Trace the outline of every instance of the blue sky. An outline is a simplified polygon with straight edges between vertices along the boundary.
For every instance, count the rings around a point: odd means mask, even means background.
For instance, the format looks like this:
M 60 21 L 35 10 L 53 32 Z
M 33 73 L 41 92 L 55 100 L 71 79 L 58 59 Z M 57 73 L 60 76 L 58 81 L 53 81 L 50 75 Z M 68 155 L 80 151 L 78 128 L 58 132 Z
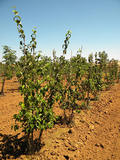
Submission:
M 76 55 L 77 50 L 83 46 L 83 51 L 82 55 L 86 57 L 91 53 L 95 53 L 96 52 L 105 50 L 108 54 L 110 59 L 113 58 L 120 60 L 120 4 L 120 0 L 0 0 L 0 61 L 2 58 L 2 45 L 9 45 L 12 49 L 17 50 L 17 55 L 19 58 L 22 54 L 19 49 L 19 36 L 15 22 L 13 20 L 12 6 L 15 6 L 19 13 L 22 19 L 22 22 L 26 36 L 27 41 L 29 44 L 31 32 L 34 26 L 38 27 L 37 28 L 37 50 L 42 50 L 43 54 L 48 56 L 52 56 L 52 51 L 55 47 L 58 56 L 62 54 L 62 46 L 67 30 L 72 30 L 72 36 L 70 40 L 70 43 L 67 55 L 67 57 L 70 57 L 72 51 L 72 55 Z

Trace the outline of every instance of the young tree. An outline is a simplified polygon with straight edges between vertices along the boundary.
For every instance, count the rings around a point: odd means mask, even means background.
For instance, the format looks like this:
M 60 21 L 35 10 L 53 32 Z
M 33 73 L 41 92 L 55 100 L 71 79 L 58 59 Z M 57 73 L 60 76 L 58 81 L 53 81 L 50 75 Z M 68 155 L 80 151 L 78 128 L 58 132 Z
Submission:
M 17 56 L 15 55 L 16 51 L 11 49 L 11 48 L 6 45 L 4 46 L 3 47 L 3 57 L 2 72 L 2 85 L 0 94 L 2 94 L 3 96 L 4 92 L 4 87 L 6 78 L 9 79 L 11 79 L 13 75 L 14 70 L 14 66 L 16 62 Z
M 40 141 L 41 137 L 43 130 L 44 130 L 53 126 L 55 121 L 53 112 L 52 107 L 54 103 L 54 98 L 53 100 L 54 94 L 52 89 L 54 84 L 53 78 L 46 74 L 48 74 L 48 69 L 50 65 L 50 63 L 47 59 L 43 58 L 41 59 L 40 60 L 41 56 L 40 54 L 36 55 L 35 49 L 37 44 L 36 39 L 36 29 L 32 29 L 31 39 L 30 43 L 26 46 L 26 38 L 24 32 L 23 27 L 21 23 L 21 18 L 16 10 L 13 10 L 14 14 L 15 14 L 14 19 L 15 23 L 16 21 L 18 31 L 20 35 L 21 40 L 20 43 L 20 47 L 23 52 L 23 56 L 18 64 L 19 68 L 19 70 L 17 74 L 18 79 L 20 83 L 20 90 L 21 94 L 24 98 L 24 101 L 20 103 L 21 108 L 19 112 L 19 113 L 14 115 L 15 122 L 14 129 L 16 130 L 20 128 L 22 128 L 22 130 L 26 137 L 26 142 L 28 146 L 27 149 L 29 153 L 33 153 L 34 149 L 33 134 L 35 130 L 39 130 L 40 131 L 39 138 Z M 45 64 L 44 64 L 47 60 L 49 62 Z

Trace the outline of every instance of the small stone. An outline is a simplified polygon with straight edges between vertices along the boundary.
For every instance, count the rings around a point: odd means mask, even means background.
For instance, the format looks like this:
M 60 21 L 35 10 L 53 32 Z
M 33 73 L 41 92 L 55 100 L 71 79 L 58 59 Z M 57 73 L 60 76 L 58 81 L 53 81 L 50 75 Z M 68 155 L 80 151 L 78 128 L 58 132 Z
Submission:
M 101 124 L 97 121 L 95 121 L 96 124 Z
M 54 151 L 49 154 L 53 155 L 56 155 L 56 153 Z
M 104 148 L 104 145 L 100 143 L 101 144 L 97 143 L 96 142 L 95 146 L 98 147 Z
M 69 156 L 68 155 L 64 155 L 64 158 L 67 160 L 69 160 Z
M 55 143 L 59 143 L 59 141 L 55 140 Z
M 90 124 L 89 123 L 89 127 L 91 131 L 94 130 L 94 125 Z
M 68 133 L 71 134 L 72 132 L 71 128 L 70 130 L 69 128 Z
M 84 120 L 80 120 L 81 123 L 84 123 L 86 121 Z
M 112 103 L 112 100 L 109 100 L 110 103 Z
M 82 142 L 78 142 L 78 144 L 83 145 L 85 144 L 81 141 Z
M 103 144 L 100 143 L 100 147 L 103 148 L 104 148 Z
M 109 111 L 104 111 L 105 114 L 109 113 L 107 112 Z
M 101 146 L 97 143 L 94 145 L 97 147 Z
M 25 155 L 21 155 L 20 158 L 21 160 L 26 159 L 26 156 Z
M 74 151 L 78 149 L 76 148 L 78 147 L 72 146 L 67 149 L 70 151 Z
M 92 121 L 89 123 L 94 124 L 94 122 Z

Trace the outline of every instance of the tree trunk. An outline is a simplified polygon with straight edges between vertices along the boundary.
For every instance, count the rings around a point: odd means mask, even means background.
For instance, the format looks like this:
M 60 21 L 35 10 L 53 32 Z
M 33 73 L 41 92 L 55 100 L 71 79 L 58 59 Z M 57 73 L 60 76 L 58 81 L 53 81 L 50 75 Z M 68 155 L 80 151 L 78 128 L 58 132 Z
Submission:
M 2 84 L 0 95 L 4 95 L 4 91 L 5 81 L 5 75 L 3 75 Z
M 29 133 L 27 137 L 28 148 L 28 152 L 29 154 L 33 154 L 34 152 L 34 147 L 33 136 L 33 132 L 31 133 Z
M 87 96 L 86 107 L 88 108 L 89 107 L 90 99 L 89 95 L 90 91 L 87 92 Z
M 41 142 L 41 138 L 43 131 L 43 129 L 40 130 L 39 138 L 40 144 Z

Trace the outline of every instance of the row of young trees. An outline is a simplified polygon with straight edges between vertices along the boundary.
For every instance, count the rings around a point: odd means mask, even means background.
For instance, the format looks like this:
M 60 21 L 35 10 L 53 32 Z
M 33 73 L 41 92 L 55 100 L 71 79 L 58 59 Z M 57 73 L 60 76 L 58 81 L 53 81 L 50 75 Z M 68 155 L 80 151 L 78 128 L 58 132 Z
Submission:
M 15 124 L 13 127 L 16 130 L 22 127 L 22 131 L 26 135 L 26 139 L 27 147 L 28 151 L 32 153 L 34 151 L 33 148 L 34 143 L 33 140 L 33 135 L 35 130 L 40 130 L 39 141 L 44 130 L 48 128 L 52 128 L 57 121 L 58 121 L 60 117 L 56 116 L 53 111 L 53 106 L 57 103 L 64 113 L 64 117 L 61 119 L 67 124 L 71 122 L 74 116 L 74 111 L 80 112 L 81 109 L 87 109 L 90 105 L 90 101 L 94 99 L 97 100 L 101 90 L 109 89 L 112 84 L 119 81 L 120 77 L 120 70 L 118 65 L 118 61 L 113 59 L 108 61 L 108 55 L 104 51 L 94 54 L 96 55 L 90 54 L 88 59 L 84 58 L 81 54 L 81 50 L 79 50 L 77 55 L 68 59 L 65 58 L 71 35 L 71 31 L 68 31 L 66 34 L 63 46 L 63 54 L 59 57 L 56 56 L 56 52 L 57 51 L 53 50 L 53 59 L 35 52 L 36 46 L 37 45 L 36 38 L 36 27 L 32 31 L 30 44 L 26 45 L 26 39 L 22 24 L 21 23 L 21 18 L 15 8 L 14 13 L 14 21 L 16 22 L 18 30 L 20 39 L 20 47 L 23 53 L 23 55 L 17 63 L 15 63 L 16 57 L 15 52 L 8 47 L 6 45 L 4 49 L 5 53 L 12 53 L 12 59 L 8 64 L 8 59 L 7 54 L 4 55 L 5 63 L 3 66 L 6 68 L 2 77 L 7 76 L 8 66 L 15 67 L 16 69 L 16 75 L 20 84 L 20 93 L 24 98 L 23 102 L 20 102 L 19 104 L 21 108 L 18 114 L 14 114 Z M 70 113 L 69 117 L 65 114 L 68 109 Z M 10 72 L 14 70 L 10 68 Z

